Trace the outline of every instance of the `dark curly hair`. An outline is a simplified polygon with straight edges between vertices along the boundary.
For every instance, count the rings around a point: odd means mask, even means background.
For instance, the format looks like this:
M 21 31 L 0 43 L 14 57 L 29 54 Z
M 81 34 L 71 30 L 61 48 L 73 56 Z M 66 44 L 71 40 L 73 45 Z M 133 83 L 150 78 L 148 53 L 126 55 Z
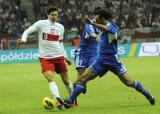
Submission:
M 100 16 L 100 18 L 105 18 L 106 20 L 110 20 L 112 17 L 111 13 L 110 13 L 107 11 L 103 9 L 99 9 L 95 12 L 97 13 L 95 14 Z
M 58 8 L 55 6 L 49 6 L 47 12 L 47 14 L 49 14 L 54 11 L 58 11 Z

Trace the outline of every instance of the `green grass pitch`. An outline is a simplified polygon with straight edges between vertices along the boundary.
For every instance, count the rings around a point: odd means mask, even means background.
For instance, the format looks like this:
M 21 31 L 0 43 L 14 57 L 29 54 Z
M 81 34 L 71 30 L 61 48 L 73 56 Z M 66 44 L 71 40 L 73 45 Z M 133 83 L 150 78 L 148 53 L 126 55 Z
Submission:
M 47 96 L 51 94 L 49 90 L 47 81 L 44 78 L 41 73 L 40 64 L 38 63 L 27 63 L 5 64 L 0 64 L 0 114 L 160 114 L 160 57 L 144 57 L 134 58 L 120 58 L 126 67 L 129 74 L 132 79 L 136 79 L 142 83 L 144 87 L 150 90 L 154 96 L 156 100 L 156 106 L 151 106 L 145 98 L 145 97 L 140 94 L 133 89 L 129 88 L 122 84 L 119 80 L 114 74 L 110 73 L 106 74 L 104 77 L 96 79 L 88 83 L 87 90 L 87 94 L 81 94 L 78 99 L 79 103 L 78 107 L 63 111 L 57 110 L 52 111 L 48 111 L 42 108 L 41 104 L 43 97 Z M 69 95 L 68 94 L 59 76 L 56 76 L 56 80 L 59 87 L 59 89 L 62 99 Z M 69 68 L 69 74 L 73 82 L 76 78 L 76 72 L 72 64 Z

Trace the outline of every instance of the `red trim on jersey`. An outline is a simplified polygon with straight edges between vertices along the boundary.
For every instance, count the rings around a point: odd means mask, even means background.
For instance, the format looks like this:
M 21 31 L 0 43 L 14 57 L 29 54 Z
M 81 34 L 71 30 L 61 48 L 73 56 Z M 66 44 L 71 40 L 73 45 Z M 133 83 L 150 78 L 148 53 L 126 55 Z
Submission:
M 39 59 L 41 63 L 42 73 L 47 72 L 45 71 L 49 71 L 56 72 L 58 75 L 60 73 L 67 72 L 67 65 L 66 65 L 64 57 L 63 56 L 61 57 L 54 58 L 50 59 L 44 58 L 39 58 Z
M 42 38 L 44 40 L 54 41 L 58 41 L 59 39 L 59 35 L 56 35 L 47 33 L 43 33 Z

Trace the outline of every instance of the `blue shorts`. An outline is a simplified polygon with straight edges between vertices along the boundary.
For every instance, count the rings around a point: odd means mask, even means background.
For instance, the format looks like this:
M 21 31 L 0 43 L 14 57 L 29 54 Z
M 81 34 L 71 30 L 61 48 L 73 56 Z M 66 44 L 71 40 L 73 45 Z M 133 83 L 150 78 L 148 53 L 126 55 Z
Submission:
M 101 77 L 107 73 L 109 71 L 113 72 L 115 75 L 119 75 L 125 73 L 126 71 L 125 67 L 123 65 L 120 61 L 116 59 L 113 61 L 114 60 L 111 61 L 107 60 L 109 61 L 105 61 L 105 62 L 99 59 L 98 59 L 90 66 L 93 72 L 94 72 Z
M 74 60 L 76 68 L 87 68 L 96 60 L 97 56 L 96 54 L 92 54 L 80 52 L 81 53 L 75 54 L 75 56 Z

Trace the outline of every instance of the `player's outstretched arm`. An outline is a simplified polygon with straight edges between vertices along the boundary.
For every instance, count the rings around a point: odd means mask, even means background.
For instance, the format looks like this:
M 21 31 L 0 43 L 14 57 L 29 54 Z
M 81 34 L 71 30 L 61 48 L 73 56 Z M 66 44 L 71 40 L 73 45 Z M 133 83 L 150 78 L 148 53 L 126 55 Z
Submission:
M 90 24 L 97 28 L 101 30 L 104 30 L 102 31 L 108 33 L 108 28 L 107 30 L 106 25 L 96 23 L 88 18 L 89 17 L 84 17 L 83 20 L 83 22 Z
M 27 42 L 21 39 L 17 39 L 16 43 L 17 45 L 17 49 L 19 49 L 20 44 L 23 44 Z
M 85 16 L 82 21 L 85 23 L 92 24 L 93 23 L 92 20 L 91 20 L 86 16 Z

